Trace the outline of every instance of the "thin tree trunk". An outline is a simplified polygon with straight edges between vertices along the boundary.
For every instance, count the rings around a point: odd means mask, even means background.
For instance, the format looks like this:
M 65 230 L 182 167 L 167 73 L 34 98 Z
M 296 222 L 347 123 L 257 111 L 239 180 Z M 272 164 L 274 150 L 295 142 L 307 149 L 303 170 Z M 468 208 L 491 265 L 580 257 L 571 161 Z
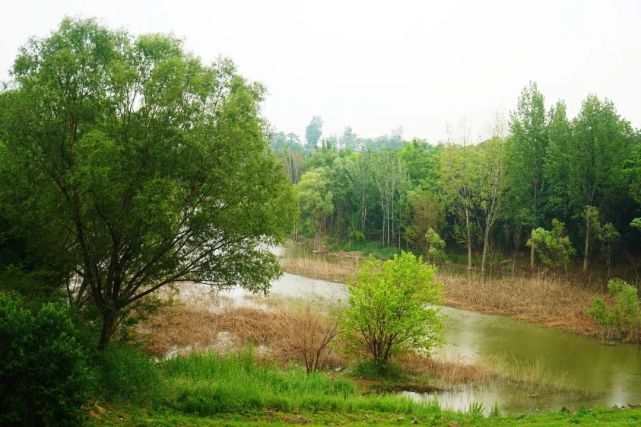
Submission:
M 484 235 L 484 242 L 482 255 L 481 264 L 481 273 L 485 272 L 485 264 L 488 246 L 489 238 L 489 227 L 486 227 L 486 229 Z
M 586 214 L 586 233 L 584 250 L 584 254 L 583 271 L 587 271 L 588 267 L 589 246 L 590 236 L 590 221 Z
M 467 206 L 465 206 L 465 215 L 466 223 L 467 237 L 467 241 L 468 261 L 467 270 L 470 271 L 472 270 L 472 250 L 471 233 L 469 217 L 469 214 Z

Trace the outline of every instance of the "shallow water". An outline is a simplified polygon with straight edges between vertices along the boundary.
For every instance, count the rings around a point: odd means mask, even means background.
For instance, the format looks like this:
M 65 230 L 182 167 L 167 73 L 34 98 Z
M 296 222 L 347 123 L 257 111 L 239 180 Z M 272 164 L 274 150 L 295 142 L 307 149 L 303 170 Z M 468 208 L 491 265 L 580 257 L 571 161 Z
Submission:
M 561 379 L 575 391 L 552 391 L 548 389 L 527 387 L 502 381 L 494 381 L 482 386 L 463 386 L 443 392 L 425 394 L 405 393 L 415 400 L 436 400 L 445 408 L 467 410 L 472 403 L 482 403 L 486 412 L 497 406 L 502 413 L 518 413 L 586 407 L 637 404 L 641 403 L 641 346 L 627 344 L 609 345 L 594 339 L 540 326 L 502 316 L 488 315 L 447 307 L 440 307 L 440 311 L 445 315 L 445 345 L 436 351 L 436 356 L 448 360 L 498 364 L 509 367 L 537 366 L 547 379 Z M 346 304 L 347 294 L 345 285 L 286 273 L 272 283 L 269 298 L 294 299 L 333 305 Z M 237 288 L 220 293 L 235 305 L 262 305 L 258 297 L 249 298 L 247 291 Z

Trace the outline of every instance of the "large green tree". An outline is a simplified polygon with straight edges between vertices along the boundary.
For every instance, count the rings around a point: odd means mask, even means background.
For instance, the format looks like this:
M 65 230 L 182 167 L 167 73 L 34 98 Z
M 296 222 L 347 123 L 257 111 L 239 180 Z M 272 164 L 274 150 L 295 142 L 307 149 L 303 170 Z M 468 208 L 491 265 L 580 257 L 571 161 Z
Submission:
M 521 91 L 516 111 L 512 115 L 510 125 L 512 136 L 509 141 L 507 160 L 509 164 L 507 177 L 511 207 L 516 219 L 520 223 L 525 223 L 532 230 L 540 225 L 543 202 L 543 191 L 545 187 L 544 165 L 549 140 L 547 132 L 546 114 L 543 96 L 535 83 L 532 82 Z M 534 246 L 531 246 L 530 267 L 534 268 Z
M 133 36 L 101 26 L 94 21 L 65 19 L 50 37 L 28 41 L 16 59 L 9 88 L 0 94 L 0 144 L 1 204 L 11 222 L 25 222 L 41 236 L 57 236 L 70 258 L 79 283 L 71 290 L 77 301 L 90 300 L 100 315 L 102 326 L 99 348 L 105 348 L 121 320 L 147 296 L 167 284 L 183 281 L 199 281 L 221 287 L 239 285 L 255 291 L 268 289 L 270 280 L 279 274 L 278 263 L 266 246 L 277 242 L 290 227 L 291 189 L 283 170 L 267 149 L 265 122 L 260 118 L 258 105 L 263 95 L 262 86 L 246 82 L 227 59 L 208 66 L 184 50 L 179 39 L 161 35 Z
M 585 226 L 584 231 L 584 256 L 583 269 L 587 271 L 589 260 L 592 223 L 594 219 L 585 214 L 587 208 L 595 206 L 605 220 L 614 214 L 613 209 L 617 202 L 626 196 L 628 191 L 625 169 L 626 162 L 631 156 L 633 133 L 629 123 L 618 115 L 612 103 L 608 100 L 603 101 L 595 96 L 588 96 L 583 103 L 581 111 L 573 123 L 572 145 L 567 147 L 572 151 L 566 157 L 571 160 L 567 163 L 568 177 L 568 185 L 572 190 L 568 201 L 577 219 L 583 217 Z

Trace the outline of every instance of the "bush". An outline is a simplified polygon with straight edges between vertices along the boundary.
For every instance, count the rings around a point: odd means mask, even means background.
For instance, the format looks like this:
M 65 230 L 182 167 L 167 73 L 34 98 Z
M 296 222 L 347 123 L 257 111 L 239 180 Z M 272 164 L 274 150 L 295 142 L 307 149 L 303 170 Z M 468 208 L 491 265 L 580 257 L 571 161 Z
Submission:
M 567 266 L 575 251 L 571 244 L 569 237 L 565 234 L 565 224 L 553 218 L 552 223 L 552 230 L 546 230 L 541 227 L 532 230 L 531 236 L 525 244 L 529 247 L 534 245 L 537 255 L 545 265 L 552 267 L 556 267 L 562 264 L 567 273 Z
M 105 351 L 97 352 L 95 356 L 99 379 L 100 388 L 99 392 L 104 399 L 120 402 L 129 402 L 141 405 L 151 404 L 159 397 L 162 386 L 158 370 L 149 356 L 142 353 L 131 347 L 117 343 L 112 343 Z
M 75 336 L 77 332 L 64 305 L 52 303 L 46 304 L 33 313 L 24 307 L 22 300 L 15 296 L 0 292 L 0 425 L 79 425 L 83 416 L 81 405 L 88 399 L 92 384 L 93 374 L 88 367 L 86 354 Z
M 429 353 L 430 349 L 440 341 L 442 326 L 437 309 L 428 307 L 427 304 L 437 304 L 442 301 L 443 287 L 433 282 L 434 268 L 425 264 L 411 253 L 404 252 L 390 260 L 381 263 L 370 257 L 362 263 L 355 280 L 348 286 L 350 307 L 346 310 L 342 319 L 342 332 L 347 342 L 356 350 L 364 349 L 372 358 L 374 363 L 380 367 L 385 366 L 392 355 L 410 350 L 415 350 Z
M 638 291 L 636 287 L 620 279 L 613 279 L 608 282 L 608 289 L 612 295 L 613 299 L 612 303 L 608 304 L 603 298 L 595 298 L 591 308 L 588 312 L 600 325 L 608 337 L 617 339 L 632 338 L 638 334 L 641 323 L 641 309 L 638 297 Z

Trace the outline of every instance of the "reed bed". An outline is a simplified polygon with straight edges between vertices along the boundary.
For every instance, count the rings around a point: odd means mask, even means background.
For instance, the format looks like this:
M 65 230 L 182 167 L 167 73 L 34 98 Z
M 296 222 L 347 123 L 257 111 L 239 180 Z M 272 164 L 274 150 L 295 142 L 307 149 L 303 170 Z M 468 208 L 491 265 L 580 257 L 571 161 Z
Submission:
M 536 275 L 532 276 L 520 275 L 505 275 L 488 278 L 476 273 L 462 273 L 441 271 L 436 274 L 437 280 L 445 284 L 445 305 L 490 314 L 506 315 L 549 327 L 589 336 L 599 336 L 600 328 L 587 313 L 593 299 L 603 294 L 567 281 L 557 276 Z M 283 269 L 288 272 L 310 277 L 346 283 L 358 270 L 358 260 L 353 258 L 343 259 L 337 257 L 336 260 L 328 261 L 323 259 L 305 258 L 287 258 L 281 259 Z

